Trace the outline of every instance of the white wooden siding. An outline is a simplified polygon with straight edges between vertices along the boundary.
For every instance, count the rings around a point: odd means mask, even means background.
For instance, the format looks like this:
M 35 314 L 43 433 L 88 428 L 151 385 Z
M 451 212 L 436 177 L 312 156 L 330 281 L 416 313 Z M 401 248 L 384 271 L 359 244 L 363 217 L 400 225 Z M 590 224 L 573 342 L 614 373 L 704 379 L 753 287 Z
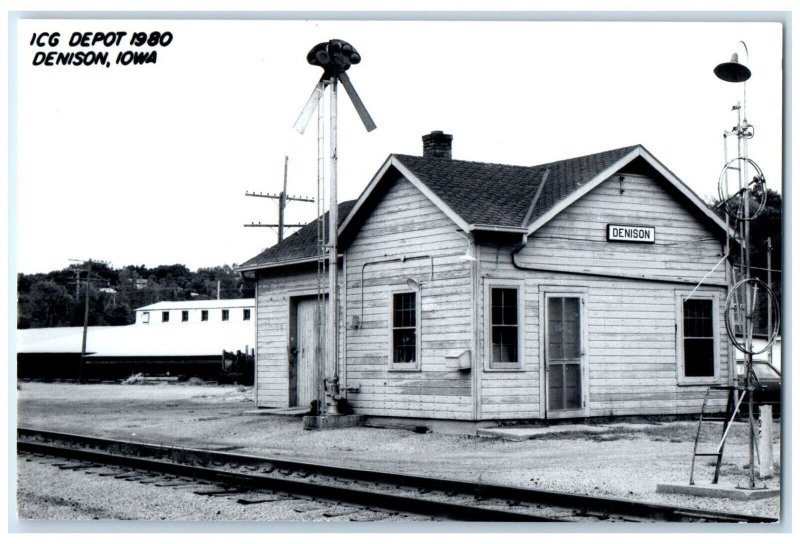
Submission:
M 258 407 L 289 407 L 289 360 L 288 356 L 290 317 L 290 304 L 292 297 L 312 296 L 317 293 L 318 285 L 316 271 L 306 272 L 285 273 L 263 277 L 258 280 L 257 327 L 257 354 L 255 384 L 258 390 L 256 397 Z M 327 279 L 323 277 L 323 289 L 327 292 Z
M 481 290 L 485 280 L 525 278 L 526 329 L 524 370 L 520 372 L 486 371 L 481 378 L 479 419 L 544 418 L 544 375 L 541 364 L 540 292 L 562 292 L 569 287 L 586 291 L 587 347 L 587 404 L 585 413 L 591 416 L 694 413 L 700 410 L 705 386 L 679 386 L 676 344 L 676 291 L 691 290 L 694 286 L 519 270 L 510 261 L 511 246 L 498 247 L 481 247 Z M 520 266 L 698 281 L 722 258 L 722 243 L 701 223 L 654 181 L 641 176 L 626 175 L 622 196 L 616 175 L 596 188 L 536 232 L 516 258 Z M 606 225 L 610 223 L 656 226 L 656 244 L 626 244 L 606 241 Z M 719 308 L 719 354 L 720 382 L 727 382 L 730 375 L 724 322 Z M 725 265 L 721 265 L 705 281 L 715 284 L 725 284 Z M 697 293 L 715 292 L 724 300 L 724 287 L 701 287 Z M 487 338 L 481 333 L 481 354 Z
M 394 184 L 366 220 L 347 250 L 347 323 L 354 315 L 360 318 L 360 327 L 346 329 L 346 374 L 348 387 L 358 387 L 360 392 L 348 394 L 348 398 L 357 413 L 368 415 L 431 418 L 472 419 L 472 377 L 470 373 L 447 368 L 445 357 L 459 351 L 471 349 L 472 337 L 470 264 L 457 258 L 465 253 L 465 239 L 456 232 L 456 225 L 407 180 L 402 179 Z M 418 323 L 420 370 L 389 370 L 390 320 L 389 308 L 391 291 L 406 287 L 408 277 L 423 283 L 417 300 L 421 310 L 421 319 Z M 425 255 L 433 255 L 433 281 L 430 281 L 430 260 Z M 379 262 L 405 256 L 405 261 Z
M 517 262 L 524 265 L 580 271 L 700 281 L 723 257 L 723 243 L 713 235 L 706 225 L 697 220 L 684 206 L 662 188 L 656 181 L 642 176 L 625 174 L 624 194 L 620 194 L 618 176 L 613 176 L 534 233 L 524 251 L 517 256 Z M 656 242 L 652 244 L 610 242 L 606 240 L 606 224 L 621 224 L 655 226 Z M 725 284 L 725 267 L 722 263 L 705 281 L 717 284 Z

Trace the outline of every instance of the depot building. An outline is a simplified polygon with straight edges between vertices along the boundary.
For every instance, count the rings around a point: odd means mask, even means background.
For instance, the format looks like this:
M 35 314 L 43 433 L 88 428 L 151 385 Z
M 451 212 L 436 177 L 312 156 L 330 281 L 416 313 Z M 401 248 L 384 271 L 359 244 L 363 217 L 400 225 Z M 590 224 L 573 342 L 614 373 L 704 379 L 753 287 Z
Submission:
M 723 310 L 726 292 L 725 223 L 690 189 L 640 144 L 536 166 L 492 164 L 452 159 L 452 136 L 437 131 L 423 137 L 423 156 L 390 155 L 356 201 L 339 203 L 338 366 L 341 393 L 354 413 L 376 420 L 460 422 L 476 427 L 502 420 L 543 420 L 602 416 L 698 413 L 708 385 L 730 383 L 734 364 L 724 327 Z M 320 391 L 320 373 L 330 377 L 332 369 L 321 370 L 325 347 L 320 334 L 326 315 L 327 278 L 320 278 L 316 221 L 244 263 L 238 270 L 256 281 L 256 406 L 261 407 L 307 406 Z

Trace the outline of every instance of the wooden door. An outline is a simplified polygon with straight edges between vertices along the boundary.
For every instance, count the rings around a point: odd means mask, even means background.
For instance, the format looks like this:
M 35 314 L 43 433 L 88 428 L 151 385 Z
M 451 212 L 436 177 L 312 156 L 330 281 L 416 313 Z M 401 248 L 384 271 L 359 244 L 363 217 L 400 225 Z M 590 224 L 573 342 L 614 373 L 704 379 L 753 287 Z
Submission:
M 315 297 L 299 301 L 297 305 L 296 329 L 297 333 L 296 372 L 296 397 L 298 406 L 309 406 L 312 401 L 317 398 L 317 375 L 321 374 L 324 362 L 324 346 L 320 340 L 320 324 L 324 327 L 325 313 L 325 300 L 320 307 Z
M 546 393 L 548 413 L 582 410 L 583 406 L 582 371 L 583 349 L 581 314 L 581 296 L 547 296 L 546 301 L 546 359 L 547 389 Z

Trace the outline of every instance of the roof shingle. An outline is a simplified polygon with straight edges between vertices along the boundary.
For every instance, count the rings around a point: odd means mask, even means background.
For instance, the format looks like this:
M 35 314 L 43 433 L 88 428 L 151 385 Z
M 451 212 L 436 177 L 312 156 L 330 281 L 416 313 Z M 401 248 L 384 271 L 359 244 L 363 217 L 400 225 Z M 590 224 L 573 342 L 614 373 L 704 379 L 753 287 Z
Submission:
M 239 268 L 248 268 L 285 262 L 291 262 L 299 260 L 312 258 L 317 256 L 317 226 L 320 220 L 325 221 L 326 227 L 328 222 L 328 211 L 320 217 L 314 220 L 283 240 L 283 241 L 268 248 L 258 255 L 243 263 Z M 352 200 L 339 203 L 338 208 L 338 220 L 340 224 L 353 207 L 356 201 Z
M 414 156 L 398 154 L 393 155 L 458 215 L 468 223 L 506 227 L 522 227 L 533 222 L 557 204 L 638 146 L 626 147 L 530 167 Z M 284 240 L 242 264 L 239 269 L 256 268 L 262 265 L 274 265 L 312 258 L 317 255 L 317 230 L 318 218 Z M 549 169 L 549 174 L 529 220 L 523 225 L 525 217 L 545 173 Z M 349 213 L 357 201 L 340 202 L 338 214 L 340 223 Z M 327 213 L 320 218 L 327 222 Z
M 630 146 L 622 148 L 565 160 L 528 167 L 402 155 L 394 155 L 404 165 L 461 217 L 468 223 L 512 227 L 528 226 L 522 224 L 546 170 L 551 169 L 528 223 L 532 222 L 605 169 L 637 147 Z

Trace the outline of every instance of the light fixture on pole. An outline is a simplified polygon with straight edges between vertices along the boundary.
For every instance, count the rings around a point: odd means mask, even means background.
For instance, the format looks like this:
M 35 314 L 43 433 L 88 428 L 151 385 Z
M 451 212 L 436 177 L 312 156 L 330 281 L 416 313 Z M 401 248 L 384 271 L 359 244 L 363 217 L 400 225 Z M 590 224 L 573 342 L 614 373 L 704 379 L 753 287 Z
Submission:
M 751 71 L 747 66 L 739 62 L 738 52 L 734 52 L 729 62 L 721 63 L 715 67 L 714 72 L 717 77 L 724 81 L 734 83 L 746 82 L 751 76 Z M 746 45 L 742 40 L 736 45 L 742 44 L 749 61 L 749 53 Z
M 775 298 L 769 287 L 760 280 L 751 276 L 751 249 L 750 232 L 751 222 L 763 211 L 767 194 L 765 177 L 761 169 L 748 155 L 748 141 L 754 137 L 754 127 L 746 119 L 746 82 L 751 76 L 750 68 L 739 62 L 738 52 L 734 52 L 730 62 L 720 63 L 714 70 L 715 75 L 722 81 L 742 84 L 743 98 L 741 105 L 737 103 L 732 109 L 737 112 L 737 125 L 730 131 L 725 132 L 724 137 L 735 136 L 737 141 L 737 156 L 729 161 L 727 157 L 727 142 L 725 157 L 726 161 L 719 178 L 719 196 L 729 219 L 733 219 L 738 231 L 740 250 L 738 281 L 734 269 L 730 281 L 725 311 L 726 332 L 733 346 L 744 354 L 745 368 L 745 386 L 742 395 L 746 396 L 749 433 L 749 478 L 748 487 L 753 490 L 756 486 L 755 473 L 755 449 L 756 435 L 753 394 L 757 384 L 754 378 L 753 355 L 761 352 L 753 347 L 753 338 L 757 320 L 759 299 L 765 297 L 770 301 Z M 729 171 L 736 171 L 738 180 L 738 189 L 734 191 L 729 190 L 728 175 Z M 767 348 L 771 345 L 777 333 L 777 319 L 775 324 L 769 323 L 775 330 L 768 330 Z M 745 43 L 739 40 L 737 47 L 741 44 L 749 62 L 749 52 Z M 716 471 L 713 483 L 717 482 L 721 460 L 721 452 Z M 751 167 L 756 174 L 751 181 L 749 173 Z M 731 422 L 736 416 L 734 411 Z

